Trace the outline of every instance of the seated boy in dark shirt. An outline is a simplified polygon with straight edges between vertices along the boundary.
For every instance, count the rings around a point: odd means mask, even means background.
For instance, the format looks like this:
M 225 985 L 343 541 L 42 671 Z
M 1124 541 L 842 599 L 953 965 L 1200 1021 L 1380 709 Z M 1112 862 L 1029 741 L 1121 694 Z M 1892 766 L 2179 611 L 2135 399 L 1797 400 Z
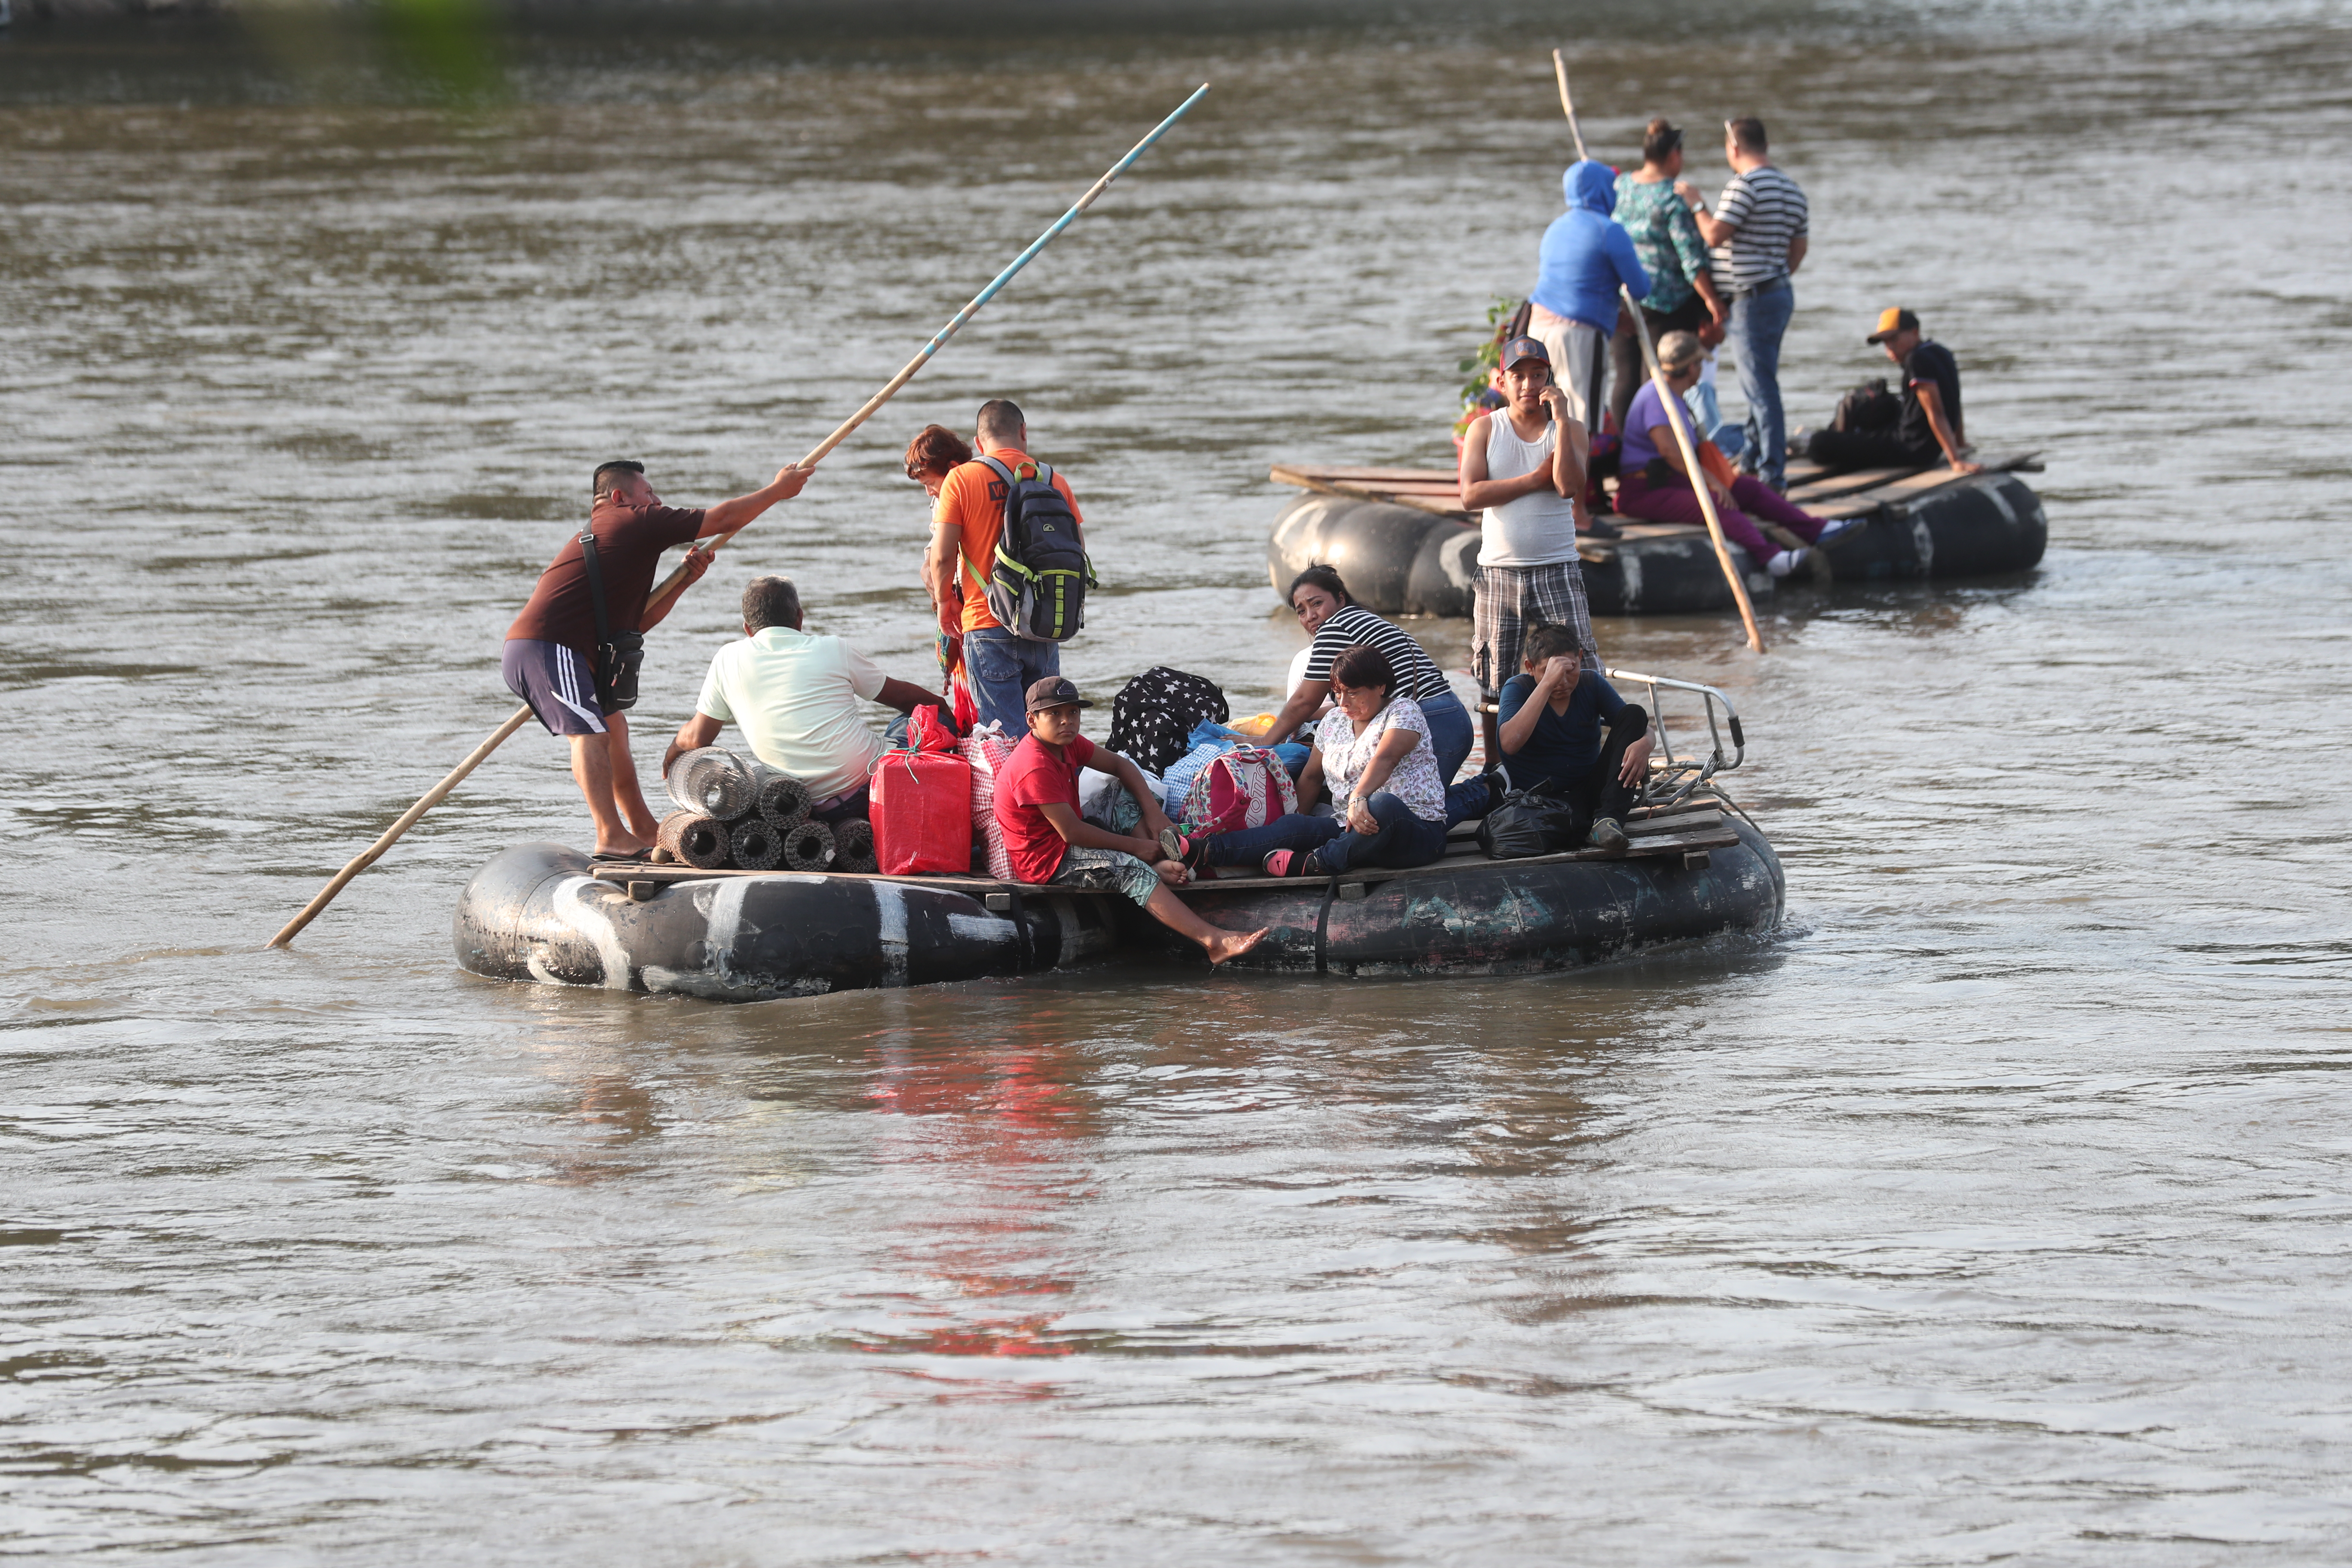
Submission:
M 1572 627 L 1547 625 L 1533 629 L 1524 646 L 1524 671 L 1505 683 L 1499 700 L 1501 758 L 1513 789 L 1553 796 L 1576 805 L 1579 822 L 1590 822 L 1588 841 L 1596 847 L 1622 850 L 1629 843 L 1621 823 L 1643 778 L 1652 749 L 1646 710 L 1625 701 L 1597 671 L 1581 670 L 1580 644 Z
M 1865 341 L 1880 347 L 1904 373 L 1899 413 L 1893 429 L 1825 430 L 1811 433 L 1804 455 L 1832 470 L 1916 467 L 1945 460 L 1954 473 L 1967 475 L 1983 471 L 1969 457 L 1961 400 L 1960 376 L 1955 357 L 1945 346 L 1924 337 L 1916 316 L 1907 309 L 1889 308 L 1880 315 L 1876 329 Z

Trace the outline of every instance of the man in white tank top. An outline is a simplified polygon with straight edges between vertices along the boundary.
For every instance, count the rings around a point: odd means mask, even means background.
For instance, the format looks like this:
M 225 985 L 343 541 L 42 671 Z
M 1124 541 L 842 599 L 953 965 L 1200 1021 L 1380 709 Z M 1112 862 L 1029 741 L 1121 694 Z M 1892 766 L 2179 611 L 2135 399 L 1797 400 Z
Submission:
M 1549 353 L 1542 342 L 1522 335 L 1504 344 L 1500 358 L 1506 407 L 1475 417 L 1464 434 L 1459 471 L 1460 499 L 1465 510 L 1483 511 L 1479 579 L 1475 596 L 1473 672 L 1489 695 L 1518 670 L 1524 633 L 1534 624 L 1572 627 L 1588 668 L 1600 668 L 1577 548 L 1577 529 L 1583 514 L 1588 437 L 1584 426 L 1572 416 L 1568 397 L 1554 383 Z

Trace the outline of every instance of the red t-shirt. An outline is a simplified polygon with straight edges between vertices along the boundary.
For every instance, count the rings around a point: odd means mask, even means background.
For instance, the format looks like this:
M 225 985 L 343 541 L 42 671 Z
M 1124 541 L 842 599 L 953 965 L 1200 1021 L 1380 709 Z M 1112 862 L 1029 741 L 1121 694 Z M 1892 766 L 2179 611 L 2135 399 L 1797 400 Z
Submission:
M 996 781 L 993 810 L 1003 835 L 1015 881 L 1042 885 L 1052 880 L 1068 844 L 1037 806 L 1045 804 L 1064 803 L 1076 811 L 1079 803 L 1077 774 L 1090 761 L 1097 748 L 1082 735 L 1060 748 L 1048 747 L 1032 732 L 1016 746 Z
M 637 631 L 661 553 L 668 548 L 697 539 L 705 521 L 705 511 L 658 506 L 631 507 L 608 495 L 593 506 L 590 526 L 597 543 L 609 626 L 615 632 Z M 595 618 L 581 546 L 575 534 L 567 540 L 540 580 L 531 598 L 507 633 L 508 639 L 522 638 L 559 643 L 592 659 L 595 642 Z

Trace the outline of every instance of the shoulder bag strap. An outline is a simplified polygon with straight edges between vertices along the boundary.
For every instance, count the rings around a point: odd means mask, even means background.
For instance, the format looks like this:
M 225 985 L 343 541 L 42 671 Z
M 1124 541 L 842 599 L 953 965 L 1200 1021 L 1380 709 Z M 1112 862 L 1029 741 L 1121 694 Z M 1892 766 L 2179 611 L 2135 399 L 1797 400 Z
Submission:
M 612 641 L 598 550 L 592 528 L 583 529 L 578 537 L 591 595 L 598 642 L 602 645 Z

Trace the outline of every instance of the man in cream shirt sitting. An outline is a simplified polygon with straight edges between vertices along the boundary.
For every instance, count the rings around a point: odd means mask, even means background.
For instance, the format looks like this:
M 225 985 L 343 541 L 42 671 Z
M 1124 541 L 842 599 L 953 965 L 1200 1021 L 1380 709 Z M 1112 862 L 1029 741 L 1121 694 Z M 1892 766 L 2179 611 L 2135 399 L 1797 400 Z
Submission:
M 803 631 L 803 611 L 794 583 L 781 576 L 764 576 L 749 583 L 742 596 L 743 641 L 730 644 L 714 656 L 693 716 L 681 727 L 663 759 L 664 774 L 684 752 L 714 744 L 724 724 L 735 721 L 758 760 L 806 784 L 817 802 L 812 816 L 829 823 L 867 815 L 866 780 L 873 766 L 891 745 L 867 724 L 858 703 L 862 698 L 907 713 L 924 704 L 947 705 L 944 700 L 922 687 L 885 676 L 875 663 L 839 637 Z

